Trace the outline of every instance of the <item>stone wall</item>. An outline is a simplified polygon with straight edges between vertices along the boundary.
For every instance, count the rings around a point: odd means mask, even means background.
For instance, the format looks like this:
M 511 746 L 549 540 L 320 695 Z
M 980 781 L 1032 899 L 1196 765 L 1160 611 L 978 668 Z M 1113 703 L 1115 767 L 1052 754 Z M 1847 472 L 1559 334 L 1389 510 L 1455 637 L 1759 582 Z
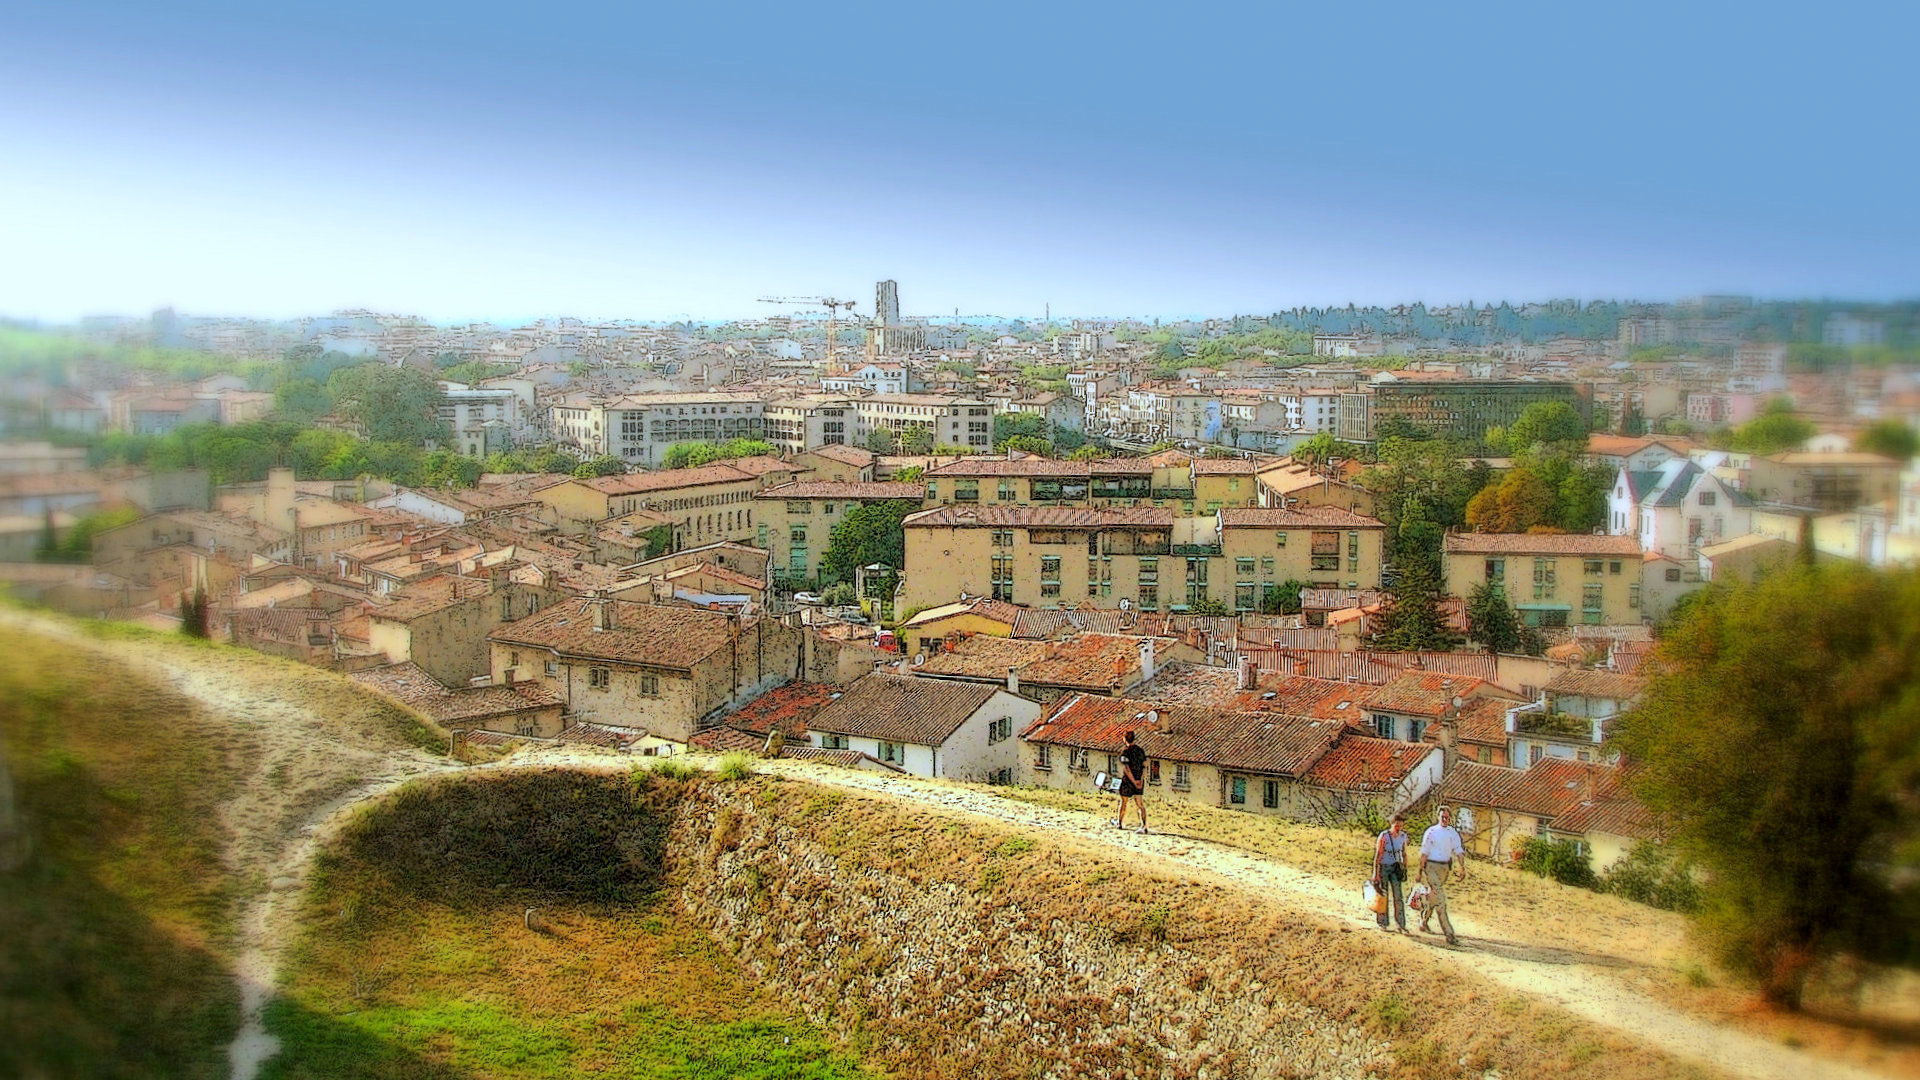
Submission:
M 963 823 L 912 818 L 884 804 L 842 797 L 803 785 L 771 782 L 716 787 L 682 805 L 669 849 L 681 901 L 750 972 L 818 1024 L 847 1033 L 871 1062 L 904 1075 L 947 1077 L 1359 1077 L 1392 1072 L 1390 1048 L 1358 1022 L 1352 985 L 1324 1005 L 1298 980 L 1354 967 L 1338 928 L 1295 926 L 1249 913 L 1244 899 L 1210 887 L 1134 877 L 1125 866 Z

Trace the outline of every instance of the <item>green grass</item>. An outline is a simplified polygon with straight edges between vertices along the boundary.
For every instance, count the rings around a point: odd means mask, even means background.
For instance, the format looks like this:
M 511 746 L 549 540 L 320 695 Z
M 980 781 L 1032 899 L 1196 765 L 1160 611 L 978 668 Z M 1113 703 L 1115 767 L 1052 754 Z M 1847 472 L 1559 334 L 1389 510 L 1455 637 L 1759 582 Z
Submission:
M 263 1075 L 284 1080 L 488 1077 L 542 1080 L 591 1075 L 676 1078 L 791 1077 L 837 1080 L 868 1075 L 824 1034 L 784 1013 L 787 1003 L 762 1001 L 731 959 L 663 889 L 664 833 L 675 803 L 700 789 L 648 768 L 621 774 L 528 771 L 493 777 L 448 777 L 407 786 L 359 815 L 318 861 L 302 904 L 303 935 L 283 972 L 282 994 L 268 1010 L 268 1027 L 284 1044 Z
M 0 1076 L 224 1077 L 224 1045 L 238 1024 L 238 1001 L 223 961 L 231 936 L 235 893 L 223 873 L 218 805 L 232 787 L 222 752 L 187 701 L 118 667 L 40 638 L 0 627 L 0 743 L 30 847 L 25 865 L 0 876 Z

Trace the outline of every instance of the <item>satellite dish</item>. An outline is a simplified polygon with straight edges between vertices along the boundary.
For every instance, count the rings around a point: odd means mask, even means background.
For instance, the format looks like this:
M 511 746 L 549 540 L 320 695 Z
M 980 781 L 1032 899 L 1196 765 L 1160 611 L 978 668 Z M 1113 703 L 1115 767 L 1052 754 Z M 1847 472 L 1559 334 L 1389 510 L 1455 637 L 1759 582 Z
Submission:
M 1130 599 L 1122 598 L 1119 602 L 1119 609 L 1124 612 L 1131 610 L 1132 603 Z

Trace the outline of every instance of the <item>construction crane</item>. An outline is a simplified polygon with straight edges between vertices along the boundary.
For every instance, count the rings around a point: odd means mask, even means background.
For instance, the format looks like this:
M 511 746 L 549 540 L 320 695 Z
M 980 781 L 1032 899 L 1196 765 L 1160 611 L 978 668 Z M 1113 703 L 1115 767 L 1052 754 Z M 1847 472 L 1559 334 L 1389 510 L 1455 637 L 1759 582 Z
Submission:
M 856 305 L 855 301 L 821 297 L 758 297 L 758 302 L 777 304 L 802 305 L 809 306 L 816 305 L 827 308 L 826 341 L 826 361 L 830 369 L 834 362 L 837 340 L 838 318 L 839 309 L 845 307 L 850 315 Z

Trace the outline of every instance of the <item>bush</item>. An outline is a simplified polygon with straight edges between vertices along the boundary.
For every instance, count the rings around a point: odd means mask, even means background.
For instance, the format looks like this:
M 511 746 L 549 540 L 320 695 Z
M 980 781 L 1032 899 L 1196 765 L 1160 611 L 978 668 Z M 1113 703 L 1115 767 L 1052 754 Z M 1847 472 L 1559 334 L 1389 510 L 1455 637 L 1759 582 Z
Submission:
M 1568 885 L 1598 890 L 1600 884 L 1592 869 L 1589 855 L 1576 842 L 1548 837 L 1526 837 L 1521 840 L 1518 853 L 1517 865 L 1523 869 Z
M 747 754 L 735 750 L 724 755 L 720 759 L 717 771 L 718 779 L 726 781 L 734 781 L 746 779 L 754 775 L 754 768 Z
M 1699 910 L 1703 897 L 1703 891 L 1691 865 L 1678 859 L 1665 847 L 1652 843 L 1640 843 L 1629 853 L 1609 865 L 1604 872 L 1604 889 L 1629 900 L 1668 910 L 1691 913 Z
M 656 760 L 647 769 L 655 776 L 666 780 L 685 781 L 693 778 L 699 770 L 677 757 L 664 757 Z

